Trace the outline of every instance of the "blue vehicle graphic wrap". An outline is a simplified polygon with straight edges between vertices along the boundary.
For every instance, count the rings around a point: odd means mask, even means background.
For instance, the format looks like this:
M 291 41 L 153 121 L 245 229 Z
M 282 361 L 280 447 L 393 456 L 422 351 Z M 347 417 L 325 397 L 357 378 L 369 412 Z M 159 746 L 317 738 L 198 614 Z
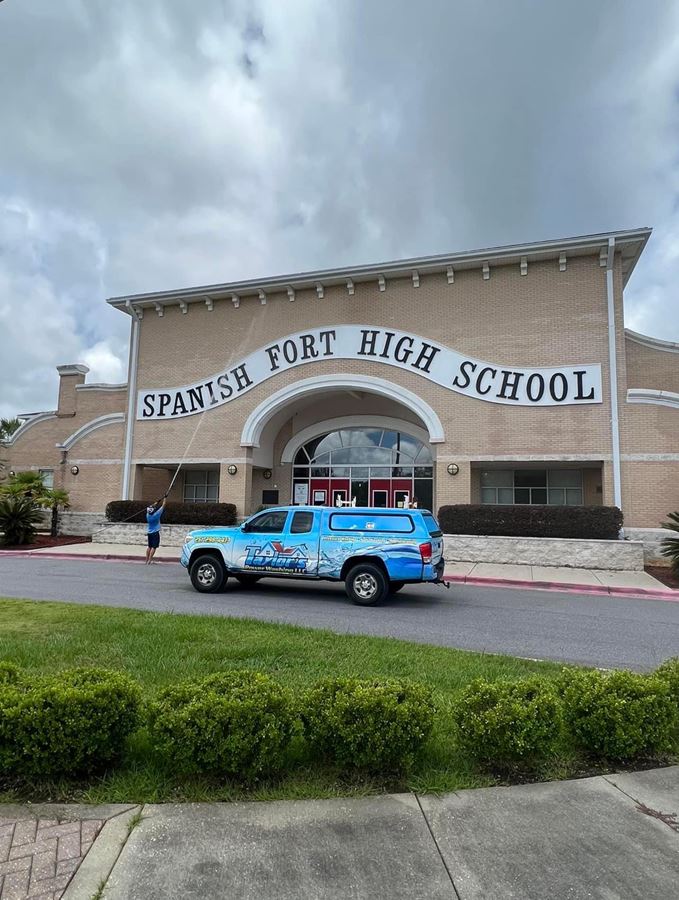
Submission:
M 427 510 L 400 508 L 391 509 L 315 507 L 305 506 L 271 508 L 258 513 L 238 526 L 195 530 L 187 534 L 181 556 L 181 564 L 189 569 L 194 589 L 201 591 L 219 591 L 231 576 L 250 587 L 261 576 L 344 581 L 349 595 L 354 601 L 368 604 L 372 601 L 356 592 L 373 582 L 377 602 L 391 590 L 398 590 L 405 585 L 426 582 L 442 582 L 445 562 L 443 536 L 434 516 Z M 376 564 L 382 573 L 374 577 Z
M 309 555 L 307 545 L 299 545 L 292 547 L 285 547 L 281 541 L 269 541 L 262 546 L 254 545 L 247 546 L 244 563 L 245 567 L 274 572 L 298 572 L 303 573 L 307 570 Z
M 376 539 L 374 535 L 353 535 L 349 536 L 324 536 L 321 541 L 319 565 L 319 575 L 334 578 L 339 578 L 346 557 L 367 556 L 379 557 L 384 560 L 392 577 L 405 579 L 420 577 L 422 568 L 418 541 L 410 541 L 399 538 L 393 539 Z

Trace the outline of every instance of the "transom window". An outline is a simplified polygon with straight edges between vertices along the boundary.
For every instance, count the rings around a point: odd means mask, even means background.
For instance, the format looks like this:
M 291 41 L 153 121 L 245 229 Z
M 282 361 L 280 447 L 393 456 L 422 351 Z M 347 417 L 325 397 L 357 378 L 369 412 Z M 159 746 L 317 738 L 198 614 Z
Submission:
M 512 470 L 491 469 L 481 471 L 481 503 L 486 504 L 512 505 L 517 504 L 583 505 L 583 492 L 582 471 L 575 469 L 522 469 Z
M 374 427 L 349 427 L 322 435 L 306 443 L 295 455 L 293 473 L 293 502 L 299 505 L 338 506 L 405 507 L 416 501 L 419 507 L 430 508 L 433 502 L 433 461 L 431 449 L 427 444 L 407 433 Z
M 430 448 L 418 439 L 402 432 L 365 428 L 349 428 L 339 430 L 314 439 L 299 449 L 294 459 L 295 477 L 308 477 L 309 472 L 307 467 L 311 467 L 311 477 L 350 477 L 349 467 L 359 467 L 360 471 L 353 474 L 362 477 L 384 478 L 395 477 L 433 477 L 433 463 Z
M 215 470 L 186 470 L 184 478 L 184 502 L 218 502 L 219 490 L 219 472 Z

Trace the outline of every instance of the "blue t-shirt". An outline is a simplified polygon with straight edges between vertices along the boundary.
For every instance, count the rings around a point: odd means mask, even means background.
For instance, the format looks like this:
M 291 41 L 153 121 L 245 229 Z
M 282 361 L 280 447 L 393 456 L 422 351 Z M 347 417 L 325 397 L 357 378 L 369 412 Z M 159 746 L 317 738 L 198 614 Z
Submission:
M 154 513 L 147 513 L 148 533 L 150 534 L 158 532 L 161 530 L 160 520 L 164 511 L 162 507 Z

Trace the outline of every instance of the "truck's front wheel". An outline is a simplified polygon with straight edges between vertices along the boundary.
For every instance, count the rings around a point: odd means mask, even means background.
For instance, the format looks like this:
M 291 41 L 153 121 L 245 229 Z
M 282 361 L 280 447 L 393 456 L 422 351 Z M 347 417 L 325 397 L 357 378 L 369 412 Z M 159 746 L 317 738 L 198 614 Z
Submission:
M 380 567 L 372 563 L 361 563 L 354 566 L 347 575 L 345 581 L 345 589 L 348 596 L 356 605 L 371 606 L 381 603 L 387 596 L 389 592 L 388 578 Z
M 198 592 L 205 593 L 213 593 L 220 590 L 226 580 L 226 571 L 222 561 L 215 556 L 211 555 L 203 555 L 196 558 L 191 565 L 190 570 L 190 578 L 194 587 Z

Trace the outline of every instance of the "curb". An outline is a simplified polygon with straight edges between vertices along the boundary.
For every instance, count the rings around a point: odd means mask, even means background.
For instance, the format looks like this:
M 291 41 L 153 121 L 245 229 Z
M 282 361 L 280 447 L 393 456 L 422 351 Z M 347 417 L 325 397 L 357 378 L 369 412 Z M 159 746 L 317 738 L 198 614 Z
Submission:
M 143 807 L 138 805 L 107 820 L 67 887 L 63 895 L 63 900 L 92 900 L 93 897 L 100 896 L 101 890 L 107 881 L 129 837 L 132 823 L 137 815 L 143 811 Z
M 142 563 L 146 564 L 144 556 L 137 556 L 117 554 L 85 554 L 63 553 L 49 553 L 41 551 L 18 551 L 0 551 L 0 559 L 5 557 L 24 558 L 40 558 L 54 560 L 64 559 L 75 560 L 116 561 L 124 561 Z M 176 559 L 158 558 L 154 560 L 154 564 L 174 564 L 179 563 L 179 554 Z
M 659 599 L 672 602 L 679 602 L 679 592 L 670 588 L 661 589 L 622 587 L 576 583 L 571 583 L 544 581 L 531 581 L 516 579 L 485 577 L 480 576 L 444 575 L 442 580 L 452 583 L 461 583 L 480 586 L 497 586 L 538 590 L 557 591 L 561 593 L 571 593 L 616 596 L 626 596 Z

